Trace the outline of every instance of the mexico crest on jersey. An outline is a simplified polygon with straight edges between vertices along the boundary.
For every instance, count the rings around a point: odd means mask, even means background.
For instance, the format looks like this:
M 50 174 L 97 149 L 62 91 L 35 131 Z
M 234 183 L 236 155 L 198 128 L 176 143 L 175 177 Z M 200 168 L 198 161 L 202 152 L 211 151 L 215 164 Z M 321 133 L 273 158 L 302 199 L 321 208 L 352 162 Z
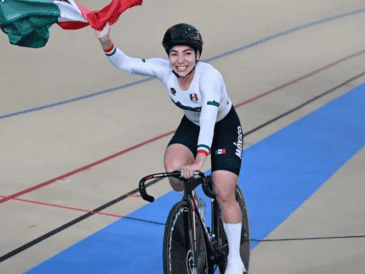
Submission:
M 190 94 L 190 100 L 193 101 L 198 101 L 198 97 L 197 94 L 193 93 L 195 94 Z

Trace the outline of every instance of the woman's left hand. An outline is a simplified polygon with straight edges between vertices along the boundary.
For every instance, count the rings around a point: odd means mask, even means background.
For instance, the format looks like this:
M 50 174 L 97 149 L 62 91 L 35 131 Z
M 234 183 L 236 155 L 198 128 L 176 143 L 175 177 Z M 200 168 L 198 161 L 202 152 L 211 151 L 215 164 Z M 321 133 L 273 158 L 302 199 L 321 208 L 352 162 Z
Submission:
M 111 30 L 109 23 L 107 23 L 102 30 L 98 31 L 100 30 L 95 30 L 95 33 L 97 37 L 99 40 L 105 38 L 105 37 L 109 37 L 110 33 L 110 28 Z

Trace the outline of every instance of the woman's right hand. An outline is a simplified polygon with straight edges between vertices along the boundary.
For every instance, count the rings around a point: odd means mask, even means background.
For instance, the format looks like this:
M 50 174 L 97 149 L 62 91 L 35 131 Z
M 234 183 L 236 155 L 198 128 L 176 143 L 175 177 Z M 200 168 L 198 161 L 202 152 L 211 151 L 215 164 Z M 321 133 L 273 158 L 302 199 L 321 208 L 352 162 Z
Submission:
M 110 27 L 109 23 L 107 23 L 102 30 L 98 31 L 100 30 L 95 30 L 96 35 L 98 39 L 101 39 L 109 36 L 110 32 Z

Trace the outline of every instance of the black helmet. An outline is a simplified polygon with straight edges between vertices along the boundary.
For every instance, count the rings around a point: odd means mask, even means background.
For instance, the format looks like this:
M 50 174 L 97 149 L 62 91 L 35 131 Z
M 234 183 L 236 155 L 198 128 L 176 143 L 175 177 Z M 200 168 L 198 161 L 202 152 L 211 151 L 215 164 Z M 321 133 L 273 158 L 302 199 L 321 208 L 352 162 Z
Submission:
M 195 51 L 199 50 L 201 56 L 202 51 L 203 41 L 200 33 L 194 26 L 184 23 L 180 23 L 169 28 L 166 32 L 163 38 L 162 44 L 168 55 L 171 48 L 177 45 L 186 45 L 192 47 Z

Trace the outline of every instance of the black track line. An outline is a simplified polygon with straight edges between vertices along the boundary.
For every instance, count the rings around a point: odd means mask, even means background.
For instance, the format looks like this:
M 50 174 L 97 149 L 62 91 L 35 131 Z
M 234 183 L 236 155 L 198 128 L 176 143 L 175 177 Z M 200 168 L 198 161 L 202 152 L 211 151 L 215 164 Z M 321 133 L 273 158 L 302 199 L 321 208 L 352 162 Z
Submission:
M 0 257 L 0 263 L 18 254 L 52 236 L 82 221 L 94 215 L 93 213 L 87 213 L 53 230 L 43 235 Z M 365 71 L 357 76 L 353 77 L 346 81 L 325 92 L 290 110 L 249 131 L 243 135 L 246 136 L 282 118 L 295 111 L 328 94 L 365 75 Z M 138 189 L 135 189 L 126 194 L 107 203 L 91 211 L 97 212 L 101 211 L 123 200 L 129 196 L 134 194 L 138 192 Z M 125 218 L 143 222 L 153 223 L 159 225 L 165 226 L 165 224 L 141 219 L 132 218 L 126 216 Z M 146 184 L 146 186 L 150 186 L 156 183 L 162 179 L 156 179 Z M 277 239 L 276 241 L 287 241 L 291 240 L 293 241 L 296 239 Z M 275 241 L 273 240 L 258 240 L 254 239 L 251 241 Z M 347 236 L 350 237 L 364 237 L 362 236 Z M 329 238 L 337 238 L 335 237 L 326 237 Z M 311 239 L 309 238 L 301 238 L 304 239 Z
M 0 263 L 14 256 L 27 249 L 60 232 L 94 215 L 94 213 L 87 213 L 57 228 L 37 238 L 6 254 L 0 257 Z M 123 200 L 129 196 L 134 194 L 138 192 L 138 189 L 135 189 L 101 206 L 93 210 L 94 212 L 98 212 L 103 210 Z M 126 216 L 125 215 L 123 218 L 150 223 L 161 225 L 166 225 L 163 223 L 133 218 Z M 150 186 L 159 182 L 162 178 L 157 179 L 153 180 L 148 183 L 146 183 L 146 187 Z
M 364 72 L 360 74 L 354 77 L 353 77 L 337 86 L 321 94 L 298 106 L 274 118 L 255 128 L 243 134 L 244 137 L 255 132 L 256 131 L 290 114 L 311 103 L 316 100 L 317 100 L 326 95 L 336 90 L 341 87 L 342 87 L 351 82 L 365 75 L 365 72 Z
M 293 241 L 299 241 L 318 240 L 324 240 L 343 239 L 350 239 L 365 238 L 365 235 L 354 235 L 352 236 L 341 236 L 323 237 L 317 237 L 299 238 L 291 238 L 273 239 L 263 239 L 265 240 L 252 239 L 249 241 L 260 242 L 274 242 Z

